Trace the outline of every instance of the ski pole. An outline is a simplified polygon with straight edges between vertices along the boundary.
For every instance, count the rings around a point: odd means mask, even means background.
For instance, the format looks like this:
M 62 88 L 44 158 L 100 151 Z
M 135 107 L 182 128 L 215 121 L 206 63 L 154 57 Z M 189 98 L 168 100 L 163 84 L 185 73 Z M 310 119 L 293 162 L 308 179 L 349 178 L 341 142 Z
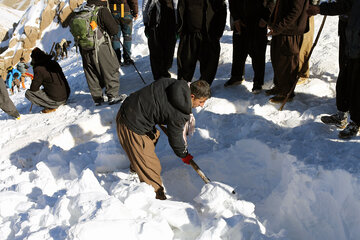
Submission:
M 301 71 L 299 71 L 297 75 L 296 80 L 293 85 L 291 89 L 287 94 L 282 104 L 279 109 L 279 111 L 282 111 L 285 105 L 293 91 L 294 91 L 298 81 L 300 77 L 300 73 L 305 71 L 302 70 L 305 70 L 307 64 L 310 60 L 311 55 L 319 39 L 321 33 L 324 26 L 325 22 L 327 16 L 324 16 L 320 27 L 315 40 L 310 50 L 309 54 L 303 63 Z
M 138 70 L 136 66 L 134 61 L 132 59 L 131 62 L 134 67 L 136 71 L 140 77 L 143 83 L 146 85 L 146 83 L 142 76 Z M 122 42 L 118 36 L 116 34 L 116 36 L 122 47 L 124 51 L 125 53 L 126 51 L 126 53 L 130 58 L 130 55 L 127 50 L 124 46 Z
M 195 170 L 205 183 L 206 184 L 211 182 L 210 180 L 203 172 L 200 168 L 195 162 L 196 161 L 190 160 L 190 164 L 193 168 Z M 160 127 L 167 136 L 168 136 L 167 132 L 167 128 L 165 126 L 160 124 L 159 127 L 160 125 Z
M 33 104 L 32 102 L 29 110 L 29 113 L 31 113 L 33 105 Z

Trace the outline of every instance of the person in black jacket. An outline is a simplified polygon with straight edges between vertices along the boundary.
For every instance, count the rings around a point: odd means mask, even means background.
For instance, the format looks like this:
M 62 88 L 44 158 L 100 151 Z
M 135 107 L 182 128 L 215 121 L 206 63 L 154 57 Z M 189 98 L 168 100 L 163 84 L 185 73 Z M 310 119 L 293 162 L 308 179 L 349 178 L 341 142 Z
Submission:
M 337 108 L 342 107 L 339 111 L 349 111 L 351 121 L 347 124 L 345 129 L 338 133 L 339 138 L 348 139 L 355 137 L 359 133 L 360 125 L 360 83 L 359 79 L 360 71 L 360 0 L 340 0 L 333 4 L 327 4 L 323 3 L 318 6 L 313 6 L 307 11 L 311 15 L 319 14 L 328 15 L 341 14 L 348 13 L 348 20 L 345 32 L 346 36 L 345 53 L 343 65 L 339 73 L 337 87 L 337 95 L 339 91 L 338 88 L 342 88 L 342 95 L 341 99 L 337 96 Z M 347 117 L 342 116 L 343 120 L 347 122 Z M 340 80 L 341 84 L 338 84 Z
M 123 103 L 116 117 L 118 138 L 130 161 L 130 170 L 138 174 L 140 181 L 152 185 L 155 191 L 157 199 L 166 199 L 160 175 L 161 171 L 161 167 L 160 162 L 155 152 L 155 145 L 161 133 L 155 128 L 156 124 L 161 125 L 167 125 L 167 132 L 169 143 L 175 153 L 178 157 L 182 158 L 183 162 L 189 164 L 192 157 L 188 152 L 186 142 L 183 136 L 184 128 L 185 124 L 190 120 L 191 109 L 199 106 L 203 106 L 205 102 L 210 96 L 210 86 L 206 81 L 200 80 L 193 82 L 189 87 L 187 81 L 168 78 L 163 78 L 143 88 L 127 97 Z
M 179 30 L 180 36 L 180 41 L 177 54 L 178 74 L 178 79 L 182 79 L 191 82 L 193 77 L 197 61 L 199 60 L 200 64 L 200 79 L 207 81 L 211 86 L 216 74 L 219 60 L 220 50 L 220 38 L 222 37 L 226 22 L 227 8 L 224 0 L 180 0 L 178 5 L 180 20 L 180 26 Z
M 266 24 L 261 21 L 265 21 L 269 18 L 270 12 L 267 6 L 264 2 L 264 0 L 229 0 L 229 7 L 233 23 L 233 58 L 231 74 L 231 78 L 224 85 L 225 87 L 239 84 L 243 81 L 244 75 L 244 67 L 246 59 L 249 54 L 252 59 L 252 66 L 254 71 L 254 75 L 252 92 L 256 94 L 260 92 L 264 83 L 265 63 L 265 57 L 267 42 L 267 33 Z
M 51 60 L 52 56 L 47 54 L 38 48 L 34 48 L 31 54 L 32 59 L 31 64 L 33 66 L 34 76 L 33 80 L 29 89 L 26 91 L 25 96 L 29 101 L 44 108 L 42 111 L 43 113 L 47 113 L 55 111 L 59 106 L 65 104 L 70 94 L 70 88 L 60 65 L 55 61 Z M 40 86 L 43 86 L 43 89 L 40 89 Z
M 124 100 L 125 96 L 123 93 L 120 97 L 119 94 L 120 85 L 119 78 L 119 68 L 120 66 L 115 53 L 112 47 L 110 39 L 106 39 L 97 49 L 91 50 L 85 50 L 80 47 L 80 51 L 82 58 L 84 71 L 91 95 L 96 105 L 101 105 L 104 101 L 102 88 L 105 88 L 105 95 L 106 93 L 110 105 L 118 103 Z M 88 0 L 86 5 L 93 6 L 91 5 L 102 6 L 98 12 L 98 21 L 97 25 L 110 36 L 115 36 L 118 32 L 118 24 L 111 14 L 110 10 L 108 9 L 106 0 Z
M 131 54 L 132 35 L 133 21 L 137 19 L 138 15 L 138 0 L 109 0 L 109 6 L 112 14 L 118 23 L 119 30 L 117 36 L 118 37 L 113 38 L 112 41 L 113 47 L 117 56 L 118 60 L 121 65 L 129 65 L 132 63 Z M 121 60 L 121 53 L 120 46 L 121 48 L 120 38 L 123 34 L 123 63 Z
M 169 0 L 143 0 L 143 19 L 145 27 L 145 34 L 148 39 L 148 44 L 150 57 L 150 61 L 153 77 L 155 81 L 161 78 L 167 78 L 171 77 L 169 70 L 172 66 L 176 42 L 177 28 L 176 16 L 177 14 L 177 1 Z

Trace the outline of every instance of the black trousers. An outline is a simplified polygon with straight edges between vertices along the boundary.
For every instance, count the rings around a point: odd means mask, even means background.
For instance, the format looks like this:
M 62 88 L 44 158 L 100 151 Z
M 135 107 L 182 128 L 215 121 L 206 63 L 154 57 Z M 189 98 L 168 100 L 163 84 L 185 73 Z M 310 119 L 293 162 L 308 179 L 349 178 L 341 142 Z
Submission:
M 215 77 L 217 70 L 219 60 L 220 50 L 220 39 L 210 39 L 199 32 L 194 32 L 196 33 L 182 34 L 180 37 L 180 41 L 177 55 L 178 61 L 178 79 L 183 79 L 191 83 L 195 70 L 198 59 L 200 63 L 200 79 L 207 81 L 211 85 Z
M 347 108 L 339 109 L 341 111 L 350 111 L 350 119 L 356 123 L 356 124 L 360 125 L 360 83 L 359 79 L 360 73 L 360 57 L 355 59 L 347 59 L 343 66 L 342 70 L 339 74 L 337 85 L 337 89 L 341 87 L 342 95 L 344 99 L 347 98 Z M 336 100 L 338 101 L 338 94 Z M 340 82 L 340 87 L 339 85 Z
M 348 79 L 344 73 L 342 72 L 345 70 L 345 66 L 347 63 L 347 58 L 345 52 L 346 41 L 346 37 L 345 30 L 347 25 L 347 21 L 341 20 L 339 19 L 338 27 L 339 41 L 339 75 L 336 84 L 336 105 L 338 110 L 344 112 L 349 111 L 349 106 L 350 102 L 349 95 L 349 84 Z
M 147 26 L 145 29 L 145 33 L 148 38 L 148 44 L 150 55 L 150 61 L 153 77 L 155 81 L 161 78 L 167 78 L 171 77 L 169 70 L 172 66 L 176 41 L 176 30 L 175 17 L 174 10 L 169 8 L 162 4 L 161 7 L 161 16 L 160 22 L 158 26 Z
M 265 62 L 265 58 L 267 42 L 266 32 L 266 28 L 262 28 L 255 26 L 250 26 L 246 28 L 243 28 L 241 34 L 239 34 L 234 30 L 233 37 L 233 60 L 231 74 L 231 78 L 234 79 L 241 80 L 244 73 L 244 67 L 248 54 L 252 59 L 252 65 L 254 72 L 254 77 L 253 81 L 254 85 L 254 88 L 259 88 L 264 84 Z

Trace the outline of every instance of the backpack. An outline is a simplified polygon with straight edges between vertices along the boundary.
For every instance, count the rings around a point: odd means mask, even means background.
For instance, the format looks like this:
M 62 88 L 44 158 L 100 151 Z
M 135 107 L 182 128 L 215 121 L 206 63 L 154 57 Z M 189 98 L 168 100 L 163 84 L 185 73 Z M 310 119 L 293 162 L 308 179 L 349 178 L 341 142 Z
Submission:
M 105 37 L 106 32 L 103 32 L 97 24 L 98 16 L 98 12 L 101 6 L 93 6 L 95 5 L 90 6 L 84 4 L 74 10 L 74 14 L 69 25 L 70 31 L 74 37 L 75 45 L 80 47 L 84 50 L 93 50 L 95 49 L 106 40 Z

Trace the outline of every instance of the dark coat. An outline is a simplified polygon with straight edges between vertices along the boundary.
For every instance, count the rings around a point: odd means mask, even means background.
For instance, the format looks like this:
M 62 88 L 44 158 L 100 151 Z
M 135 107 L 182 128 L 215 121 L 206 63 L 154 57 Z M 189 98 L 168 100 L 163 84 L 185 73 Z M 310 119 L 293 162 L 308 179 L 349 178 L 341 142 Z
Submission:
M 112 13 L 120 13 L 121 11 L 121 4 L 124 4 L 124 12 L 126 13 L 130 13 L 134 16 L 136 16 L 138 13 L 138 0 L 109 0 L 110 9 Z M 116 7 L 113 6 L 116 5 Z
M 216 39 L 220 39 L 223 34 L 226 22 L 227 8 L 224 0 L 179 0 L 178 6 L 180 22 L 179 23 L 179 32 L 184 34 L 191 33 L 200 32 L 206 34 L 211 38 Z
M 40 85 L 44 87 L 44 90 L 48 97 L 55 101 L 63 101 L 67 100 L 70 94 L 70 88 L 62 69 L 59 64 L 55 61 L 50 59 L 53 57 L 42 52 L 41 54 L 35 56 L 32 53 L 32 62 L 34 73 L 34 77 L 31 84 L 30 91 L 37 91 L 40 89 Z
M 119 111 L 121 118 L 126 126 L 132 131 L 140 135 L 148 135 L 153 131 L 156 124 L 162 124 L 167 125 L 168 139 L 171 146 L 176 155 L 182 158 L 187 155 L 187 148 L 183 136 L 183 128 L 186 122 L 189 120 L 192 106 L 190 89 L 186 81 L 173 79 L 160 79 L 132 94 L 124 101 Z
M 243 23 L 247 25 L 247 26 L 257 24 L 259 23 L 260 19 L 264 19 L 266 21 L 268 20 L 270 16 L 270 12 L 266 1 L 262 0 L 229 0 L 229 7 L 230 13 L 234 21 L 235 21 L 240 19 Z
M 309 31 L 309 25 L 308 16 L 306 12 L 309 5 L 309 0 L 276 0 L 279 1 L 279 7 L 277 12 L 276 9 L 273 10 L 269 24 L 269 26 L 273 29 L 274 33 L 284 35 L 302 35 Z
M 100 8 L 98 12 L 98 22 L 97 22 L 101 29 L 104 30 L 111 36 L 117 35 L 118 31 L 118 24 L 116 20 L 113 17 L 110 11 L 107 7 L 107 2 L 105 2 L 98 0 L 88 0 L 87 3 L 87 5 L 103 6 L 103 8 Z

